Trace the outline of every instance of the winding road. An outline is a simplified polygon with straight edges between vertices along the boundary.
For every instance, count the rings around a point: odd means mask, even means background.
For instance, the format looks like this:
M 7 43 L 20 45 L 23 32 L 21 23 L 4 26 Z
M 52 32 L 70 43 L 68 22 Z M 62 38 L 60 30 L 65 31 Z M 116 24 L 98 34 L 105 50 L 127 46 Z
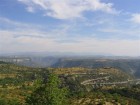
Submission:
M 140 79 L 130 80 L 118 82 L 98 82 L 98 80 L 104 80 L 109 78 L 111 76 L 106 76 L 108 77 L 104 77 L 95 79 L 91 79 L 81 82 L 82 85 L 90 85 L 88 84 L 95 85 L 113 85 L 124 84 L 131 83 L 140 84 Z

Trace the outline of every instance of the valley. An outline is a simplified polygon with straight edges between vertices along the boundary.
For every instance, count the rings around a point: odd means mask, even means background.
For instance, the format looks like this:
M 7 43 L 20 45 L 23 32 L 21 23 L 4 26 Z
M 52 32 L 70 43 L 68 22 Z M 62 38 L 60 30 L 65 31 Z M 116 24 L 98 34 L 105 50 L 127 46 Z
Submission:
M 116 57 L 112 56 L 108 57 L 104 56 L 90 57 L 76 56 L 67 57 L 61 56 L 43 56 L 45 57 L 37 56 L 11 56 L 9 57 L 0 57 L 0 61 L 9 62 L 19 65 L 30 67 L 41 68 L 49 67 L 56 68 L 66 68 L 79 67 L 92 69 L 105 68 L 115 68 L 123 71 L 132 75 L 137 78 L 140 78 L 140 60 L 138 56 L 138 58 L 132 57 Z
M 139 105 L 140 91 L 139 84 L 140 86 L 140 79 L 129 73 L 119 69 L 111 67 L 91 68 L 79 67 L 75 67 L 51 68 L 53 67 L 40 68 L 21 66 L 17 65 L 12 62 L 8 63 L 0 61 L 0 102 L 6 103 L 1 105 L 15 105 L 15 103 L 17 103 L 16 105 L 25 105 L 26 99 L 26 97 L 34 91 L 34 90 L 38 85 L 38 80 L 43 80 L 44 82 L 47 81 L 49 75 L 52 73 L 56 74 L 62 82 L 62 87 L 66 87 L 68 88 L 70 92 L 69 97 L 69 104 L 72 105 L 89 105 L 87 104 L 96 105 L 114 105 L 118 104 L 122 105 L 127 103 L 128 105 L 132 105 L 131 102 L 134 105 Z M 132 98 L 130 95 L 134 96 L 131 94 L 136 94 L 134 95 L 138 97 Z M 122 90 L 129 91 L 125 94 L 122 92 L 125 92 Z

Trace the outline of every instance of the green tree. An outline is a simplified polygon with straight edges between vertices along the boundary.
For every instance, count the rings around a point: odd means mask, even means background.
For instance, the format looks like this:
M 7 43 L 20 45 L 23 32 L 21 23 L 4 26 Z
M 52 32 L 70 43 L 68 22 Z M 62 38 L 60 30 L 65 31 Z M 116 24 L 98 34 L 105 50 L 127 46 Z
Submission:
M 6 101 L 4 99 L 0 99 L 0 105 L 6 105 Z
M 36 89 L 31 95 L 27 97 L 26 102 L 27 104 L 32 105 L 66 105 L 67 100 L 66 98 L 67 92 L 67 88 L 61 88 L 61 84 L 59 79 L 57 75 L 53 74 L 50 74 L 48 78 L 48 82 L 45 84 L 41 84 L 41 86 Z

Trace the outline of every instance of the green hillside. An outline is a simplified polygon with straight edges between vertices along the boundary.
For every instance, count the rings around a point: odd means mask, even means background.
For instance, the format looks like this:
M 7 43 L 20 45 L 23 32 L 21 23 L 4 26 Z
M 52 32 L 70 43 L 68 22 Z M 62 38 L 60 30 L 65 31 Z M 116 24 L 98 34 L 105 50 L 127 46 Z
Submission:
M 62 67 L 66 68 L 77 67 L 92 68 L 98 68 L 111 67 L 116 68 L 123 71 L 127 73 L 129 73 L 133 75 L 138 78 L 140 78 L 140 59 L 62 59 L 60 60 L 56 63 L 53 65 L 51 66 L 53 67 L 57 67 L 55 68 L 60 67 L 60 68 Z
M 122 105 L 126 105 L 127 102 L 129 104 L 127 105 L 132 105 L 131 102 L 134 105 L 139 105 L 139 96 L 140 88 L 135 86 L 136 87 L 132 87 L 137 84 L 138 80 L 134 79 L 133 76 L 114 68 L 101 68 L 97 69 L 85 68 L 78 67 L 68 68 L 33 68 L 29 67 L 19 66 L 13 64 L 9 64 L 2 62 L 1 61 L 0 68 L 0 105 L 25 105 L 26 99 L 33 92 L 39 87 L 40 80 L 43 81 L 41 86 L 46 86 L 42 84 L 46 84 L 48 80 L 48 76 L 52 73 L 57 74 L 61 82 L 62 83 L 60 87 L 67 87 L 69 91 L 69 93 L 67 97 L 68 99 L 68 103 L 71 105 L 107 105 L 105 104 L 115 105 L 121 103 Z M 125 91 L 128 91 L 128 95 L 124 94 L 124 90 L 121 89 L 125 89 Z M 131 96 L 138 96 L 133 98 L 129 95 L 134 94 Z

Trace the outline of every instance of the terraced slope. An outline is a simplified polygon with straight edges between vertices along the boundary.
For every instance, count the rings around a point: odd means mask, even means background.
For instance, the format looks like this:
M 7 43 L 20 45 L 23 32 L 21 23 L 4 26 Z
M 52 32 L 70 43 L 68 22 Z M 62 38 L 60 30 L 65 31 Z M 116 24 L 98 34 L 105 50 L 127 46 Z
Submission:
M 56 63 L 51 66 L 54 67 L 59 68 L 57 67 L 63 68 L 61 67 L 66 68 L 76 67 L 91 68 L 103 68 L 110 67 L 118 69 L 127 73 L 129 73 L 138 78 L 140 78 L 140 59 L 62 59 L 60 60 Z

